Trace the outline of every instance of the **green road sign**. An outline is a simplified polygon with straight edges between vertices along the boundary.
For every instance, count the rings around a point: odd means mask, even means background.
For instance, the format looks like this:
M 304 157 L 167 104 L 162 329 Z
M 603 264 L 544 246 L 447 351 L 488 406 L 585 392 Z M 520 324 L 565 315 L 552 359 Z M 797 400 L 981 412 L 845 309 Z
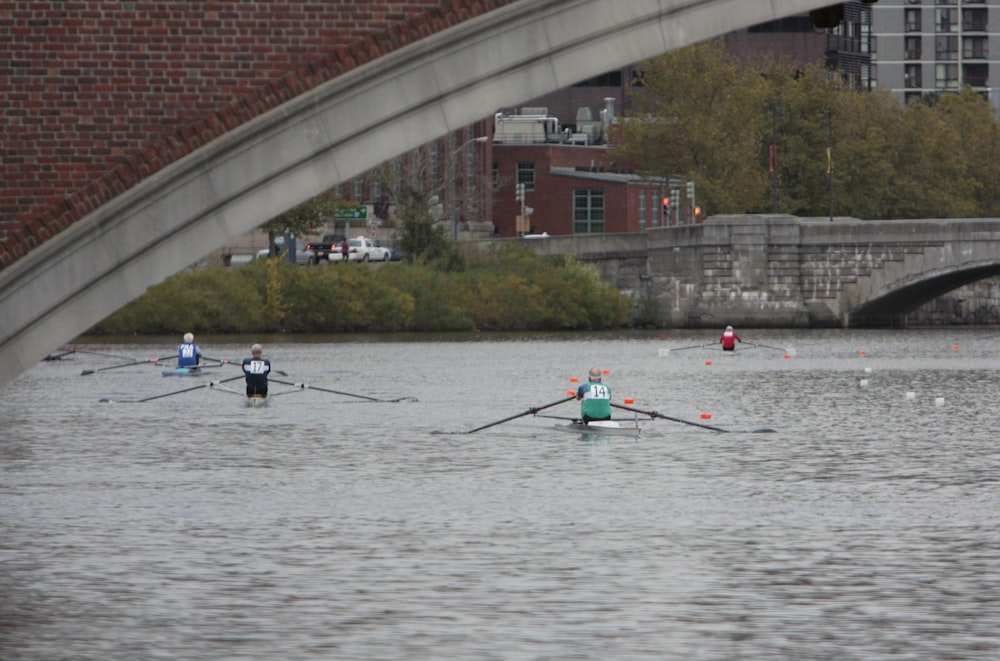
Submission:
M 340 220 L 367 219 L 367 206 L 359 206 L 357 207 L 337 209 L 334 214 L 334 218 Z

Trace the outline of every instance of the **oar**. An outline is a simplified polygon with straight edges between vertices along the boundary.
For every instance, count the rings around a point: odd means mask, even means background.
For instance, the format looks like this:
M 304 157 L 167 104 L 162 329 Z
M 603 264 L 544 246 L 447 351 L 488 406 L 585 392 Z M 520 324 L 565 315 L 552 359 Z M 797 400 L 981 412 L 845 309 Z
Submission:
M 244 397 L 245 393 L 222 386 L 220 382 L 210 382 L 208 385 L 211 389 L 232 394 Z M 241 377 L 234 377 L 232 379 L 228 379 L 225 381 L 234 380 Z
M 233 361 L 226 359 L 221 359 L 209 357 L 202 356 L 203 359 L 215 362 L 217 362 L 221 365 L 233 365 L 237 367 L 241 367 L 242 365 L 241 360 Z M 281 370 L 272 369 L 271 371 L 282 376 L 288 376 L 288 373 Z
M 181 394 L 208 387 L 212 387 L 219 384 L 238 379 L 243 378 L 241 374 L 240 376 L 231 377 L 220 381 L 206 384 L 202 384 L 170 392 L 133 400 L 116 400 L 108 398 L 102 398 L 99 402 L 116 403 L 140 403 L 175 395 Z
M 762 344 L 749 342 L 751 343 L 748 343 L 753 345 L 751 346 L 776 350 L 785 352 L 788 349 L 784 348 L 778 347 Z
M 146 361 L 135 361 L 128 363 L 90 370 L 83 370 L 80 375 L 88 375 L 99 372 L 126 367 L 144 364 L 158 364 L 162 361 L 173 357 L 173 355 L 170 356 L 150 359 Z
M 521 413 L 487 424 L 465 432 L 467 434 L 475 433 L 484 429 L 495 426 L 526 415 L 535 414 L 540 411 L 565 402 L 575 399 L 575 396 L 569 396 L 538 407 L 532 407 Z
M 632 408 L 628 406 L 611 403 L 612 408 L 613 407 L 646 415 L 652 418 L 660 418 L 719 432 L 728 433 L 732 433 L 733 431 L 705 424 L 690 421 L 673 417 L 653 411 L 648 411 Z M 774 433 L 775 429 L 765 428 L 754 430 L 748 430 L 743 433 Z
M 335 394 L 363 399 L 368 401 L 386 403 L 395 403 L 403 401 L 417 401 L 413 397 L 404 397 L 393 399 L 381 399 L 359 394 L 345 392 L 316 386 L 312 386 L 304 383 L 297 383 L 273 379 L 269 379 L 274 382 L 285 385 L 296 387 L 302 389 L 310 389 Z
M 76 353 L 92 355 L 118 359 L 123 360 L 135 360 L 130 357 L 105 353 L 83 350 L 76 348 L 64 348 L 60 350 L 72 353 Z
M 59 353 L 54 353 L 46 356 L 41 360 L 45 361 L 52 361 L 61 360 L 65 356 L 75 352 L 72 350 L 63 350 Z
M 706 343 L 702 343 L 704 344 L 688 346 L 674 349 L 667 349 L 668 352 L 673 352 L 687 350 L 697 348 L 703 348 L 710 345 Z
M 721 432 L 728 433 L 728 430 L 713 426 L 681 419 L 673 417 L 653 411 L 646 411 L 619 404 L 611 403 L 611 406 L 616 408 L 646 415 L 653 418 L 660 418 L 711 430 Z

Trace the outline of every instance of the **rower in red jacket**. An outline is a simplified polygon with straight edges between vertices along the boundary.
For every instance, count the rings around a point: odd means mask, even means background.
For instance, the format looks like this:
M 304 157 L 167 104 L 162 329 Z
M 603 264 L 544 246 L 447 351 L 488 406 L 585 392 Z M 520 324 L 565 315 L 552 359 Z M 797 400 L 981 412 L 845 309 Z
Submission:
M 735 332 L 732 326 L 727 326 L 720 339 L 723 351 L 735 351 L 735 344 L 738 340 L 742 344 L 742 339 Z

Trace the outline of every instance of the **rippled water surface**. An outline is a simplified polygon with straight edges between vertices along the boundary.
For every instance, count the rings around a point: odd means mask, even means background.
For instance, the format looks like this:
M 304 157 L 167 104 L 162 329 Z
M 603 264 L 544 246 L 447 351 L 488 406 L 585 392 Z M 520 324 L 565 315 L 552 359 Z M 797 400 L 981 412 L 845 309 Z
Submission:
M 710 348 L 679 349 L 715 339 L 714 333 L 489 337 L 466 341 L 278 342 L 264 346 L 281 380 L 268 407 L 248 410 L 232 384 L 197 386 L 239 374 L 236 366 L 207 379 L 164 378 L 149 364 L 81 374 L 122 360 L 80 353 L 38 365 L 0 393 L 0 659 L 893 659 L 1000 658 L 1000 457 L 996 405 L 1000 337 L 985 329 L 920 331 L 747 331 L 735 356 Z M 593 365 L 608 368 L 615 401 L 671 417 L 646 424 L 639 438 L 585 438 L 555 428 L 578 411 L 574 402 L 513 418 L 559 398 Z M 169 355 L 175 344 L 79 344 L 80 349 L 140 359 Z M 209 356 L 241 359 L 247 346 L 198 339 Z M 473 434 L 466 431 L 512 417 Z M 177 392 L 141 403 L 128 401 Z

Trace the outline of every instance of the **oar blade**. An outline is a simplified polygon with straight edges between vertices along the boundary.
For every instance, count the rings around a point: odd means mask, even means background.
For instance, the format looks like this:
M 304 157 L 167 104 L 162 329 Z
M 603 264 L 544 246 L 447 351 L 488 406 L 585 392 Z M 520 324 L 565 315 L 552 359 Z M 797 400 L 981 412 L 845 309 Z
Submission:
M 574 399 L 576 397 L 571 395 L 538 407 L 532 407 L 521 413 L 513 415 L 503 419 L 487 424 L 465 432 L 467 434 L 471 434 L 530 414 L 535 414 L 540 411 Z

